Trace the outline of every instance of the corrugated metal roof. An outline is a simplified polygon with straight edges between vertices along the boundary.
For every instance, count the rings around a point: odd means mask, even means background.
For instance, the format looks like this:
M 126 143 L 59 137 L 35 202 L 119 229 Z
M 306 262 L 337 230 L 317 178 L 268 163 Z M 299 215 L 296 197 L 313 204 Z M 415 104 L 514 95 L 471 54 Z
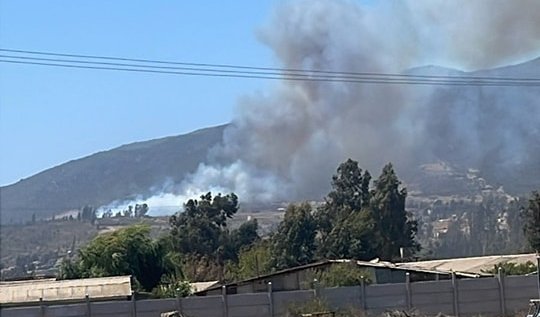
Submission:
M 192 290 L 194 293 L 203 291 L 212 287 L 220 283 L 218 282 L 220 281 L 208 281 L 206 282 L 196 282 L 190 283 L 190 286 Z
M 443 275 L 449 275 L 453 273 L 460 277 L 466 277 L 475 278 L 483 276 L 491 276 L 490 274 L 469 272 L 464 271 L 454 272 L 450 270 L 434 269 L 430 269 L 419 267 L 410 266 L 402 264 L 397 264 L 390 262 L 374 260 L 370 261 L 359 261 L 347 259 L 339 259 L 335 260 L 325 260 L 304 265 L 294 267 L 254 277 L 231 283 L 225 284 L 226 287 L 231 286 L 240 285 L 254 281 L 266 279 L 271 277 L 295 272 L 320 267 L 337 263 L 355 262 L 358 266 L 363 267 L 384 268 L 392 270 L 425 273 Z M 204 291 L 215 290 L 222 287 L 223 284 L 217 284 L 208 288 Z M 205 292 L 203 291 L 196 291 L 195 294 Z
M 481 274 L 485 271 L 493 269 L 496 264 L 503 263 L 513 263 L 520 264 L 528 262 L 536 263 L 536 254 L 530 254 L 500 255 L 492 256 L 472 257 L 435 260 L 412 262 L 398 263 L 397 266 L 420 269 L 444 271 L 465 272 L 477 274 Z
M 491 274 L 482 273 L 466 272 L 467 271 L 454 272 L 450 270 L 438 269 L 432 269 L 420 267 L 415 267 L 406 265 L 402 263 L 396 264 L 391 262 L 383 261 L 368 261 L 370 262 L 362 261 L 356 261 L 356 265 L 363 267 L 384 268 L 412 272 L 425 273 L 443 275 L 449 275 L 453 273 L 460 277 L 466 277 L 475 278 L 483 276 L 491 276 Z M 352 260 L 331 260 L 331 262 L 349 262 Z
M 44 301 L 65 301 L 84 300 L 87 293 L 91 299 L 108 299 L 120 297 L 126 297 L 131 295 L 131 280 L 130 276 L 117 276 L 113 277 L 94 278 L 67 280 L 55 280 L 51 279 L 41 280 L 28 280 L 22 281 L 0 282 L 0 304 L 4 305 L 7 304 L 39 302 L 40 298 Z

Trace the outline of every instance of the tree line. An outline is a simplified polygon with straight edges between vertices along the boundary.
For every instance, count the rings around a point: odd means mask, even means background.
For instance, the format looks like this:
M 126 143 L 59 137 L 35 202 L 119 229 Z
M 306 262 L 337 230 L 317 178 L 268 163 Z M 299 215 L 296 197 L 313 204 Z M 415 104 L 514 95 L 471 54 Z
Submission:
M 186 295 L 189 290 L 184 281 L 206 281 L 210 280 L 231 281 L 255 276 L 324 259 L 346 259 L 369 260 L 376 258 L 389 261 L 410 259 L 421 250 L 417 240 L 418 222 L 405 208 L 407 194 L 390 163 L 386 165 L 377 179 L 373 180 L 370 173 L 361 169 L 356 161 L 350 159 L 340 164 L 331 181 L 331 190 L 317 207 L 306 202 L 291 204 L 286 208 L 284 217 L 274 232 L 267 237 L 260 237 L 257 219 L 249 220 L 233 230 L 228 224 L 239 210 L 239 197 L 233 193 L 227 195 L 207 193 L 196 199 L 191 199 L 183 204 L 183 210 L 169 218 L 169 233 L 154 240 L 150 236 L 150 227 L 139 225 L 100 235 L 78 253 L 76 259 L 64 261 L 59 274 L 60 278 L 72 278 L 120 275 L 132 275 L 139 290 L 151 291 L 160 296 Z M 532 220 L 524 229 L 533 248 L 540 248 L 540 196 L 534 192 L 524 214 Z M 357 279 L 360 274 L 345 274 L 337 269 L 339 275 Z

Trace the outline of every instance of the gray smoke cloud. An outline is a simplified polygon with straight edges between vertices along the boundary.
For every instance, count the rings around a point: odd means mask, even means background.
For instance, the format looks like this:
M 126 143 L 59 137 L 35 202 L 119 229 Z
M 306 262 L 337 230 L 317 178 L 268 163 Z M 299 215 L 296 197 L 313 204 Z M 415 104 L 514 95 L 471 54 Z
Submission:
M 446 64 L 468 70 L 472 70 L 500 66 L 537 57 L 540 44 L 540 1 L 534 0 L 515 0 L 511 1 L 501 0 L 456 0 L 452 1 L 438 0 L 408 0 L 407 5 L 413 15 L 414 23 L 425 43 L 429 43 L 428 49 L 422 57 L 426 60 L 432 60 L 436 64 Z
M 339 163 L 349 157 L 358 160 L 361 166 L 375 173 L 385 163 L 392 162 L 404 170 L 433 159 L 447 159 L 478 167 L 494 158 L 500 163 L 539 159 L 538 153 L 528 153 L 525 148 L 537 143 L 540 114 L 537 100 L 540 95 L 538 88 L 529 88 L 525 94 L 523 88 L 491 88 L 487 89 L 446 87 L 440 88 L 399 85 L 380 85 L 349 83 L 283 81 L 270 90 L 241 98 L 233 123 L 226 131 L 221 145 L 211 151 L 210 164 L 204 164 L 178 188 L 184 197 L 211 190 L 225 192 L 234 191 L 245 201 L 262 201 L 319 198 L 328 190 L 330 177 Z M 395 73 L 423 65 L 434 64 L 468 70 L 474 70 L 504 65 L 540 55 L 540 0 L 456 0 L 452 1 L 434 0 L 386 1 L 382 3 L 363 4 L 357 1 L 308 0 L 286 2 L 277 8 L 268 25 L 257 33 L 262 42 L 271 47 L 282 68 L 331 70 L 335 71 Z

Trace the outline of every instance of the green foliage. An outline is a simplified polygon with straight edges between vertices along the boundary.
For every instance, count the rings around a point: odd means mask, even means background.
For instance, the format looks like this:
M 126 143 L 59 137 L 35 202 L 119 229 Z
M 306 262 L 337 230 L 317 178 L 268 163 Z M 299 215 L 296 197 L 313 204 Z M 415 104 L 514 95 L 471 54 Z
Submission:
M 225 268 L 226 264 L 222 266 L 217 262 L 215 258 L 210 258 L 205 256 L 187 255 L 182 255 L 181 269 L 185 276 L 186 280 L 193 281 L 199 281 L 222 280 L 225 273 Z M 229 263 L 228 261 L 225 263 Z
M 381 176 L 375 182 L 375 188 L 372 193 L 371 206 L 372 214 L 376 224 L 376 230 L 379 242 L 378 251 L 378 255 L 381 259 L 391 261 L 400 256 L 400 248 L 406 248 L 415 252 L 419 250 L 419 246 L 415 240 L 415 235 L 417 231 L 417 222 L 411 219 L 405 209 L 405 202 L 407 194 L 406 189 L 400 187 L 401 183 L 398 179 L 391 164 L 387 164 L 383 169 Z
M 352 262 L 346 262 L 344 263 L 339 263 L 331 265 L 328 269 L 324 270 L 320 275 L 318 279 L 319 282 L 322 287 L 335 287 L 356 286 L 360 285 L 363 281 L 367 284 L 371 283 L 372 280 L 370 276 L 369 272 L 359 267 L 356 263 Z
M 167 298 L 186 297 L 192 294 L 192 290 L 189 282 L 179 279 L 173 275 L 164 275 L 161 280 L 159 284 L 152 291 L 153 295 L 158 298 Z
M 219 241 L 224 240 L 222 235 L 225 231 L 227 218 L 231 218 L 238 210 L 238 199 L 236 195 L 232 194 L 224 196 L 218 195 L 213 198 L 210 192 L 201 196 L 199 200 L 190 199 L 184 206 L 184 211 L 171 216 L 170 220 L 171 230 L 171 234 L 174 240 L 174 245 L 177 250 L 184 254 L 192 254 L 196 255 L 218 257 Z
M 540 193 L 537 191 L 532 192 L 532 193 L 527 206 L 523 211 L 525 222 L 524 229 L 527 240 L 532 249 L 540 252 Z
M 312 214 L 312 208 L 307 202 L 299 205 L 290 204 L 287 209 L 283 220 L 279 225 L 276 233 L 272 236 L 271 255 L 271 266 L 275 269 L 281 269 L 310 263 L 314 260 L 316 227 L 316 223 Z
M 484 271 L 485 273 L 498 274 L 500 268 L 505 275 L 526 275 L 531 273 L 536 272 L 537 268 L 536 264 L 530 261 L 525 262 L 527 263 L 518 263 L 518 264 L 511 262 L 502 262 L 497 264 L 490 270 Z
M 231 240 L 232 246 L 234 251 L 239 251 L 243 248 L 248 247 L 248 248 L 260 240 L 258 233 L 258 223 L 256 219 L 255 219 L 242 223 L 238 229 L 231 232 Z
M 63 263 L 59 277 L 64 279 L 94 277 L 126 275 L 132 275 L 145 291 L 151 291 L 159 282 L 163 274 L 171 270 L 167 262 L 166 250 L 159 244 L 149 238 L 150 230 L 148 226 L 136 225 L 113 232 L 102 234 L 90 242 L 85 248 L 81 249 L 76 262 L 67 261 Z
M 213 197 L 210 192 L 201 196 L 199 200 L 191 199 L 184 204 L 184 211 L 170 217 L 171 229 L 170 233 L 173 249 L 178 252 L 185 255 L 187 260 L 184 264 L 191 277 L 199 277 L 203 276 L 208 279 L 223 279 L 225 264 L 230 261 L 236 262 L 239 253 L 242 249 L 250 246 L 259 240 L 257 220 L 253 220 L 245 223 L 235 230 L 229 230 L 227 226 L 227 220 L 233 217 L 238 209 L 238 197 L 233 193 L 223 196 L 219 194 Z M 200 266 L 206 268 L 203 275 L 199 270 Z
M 350 159 L 338 166 L 337 173 L 332 179 L 332 191 L 328 194 L 324 205 L 317 210 L 316 216 L 319 234 L 318 245 L 318 254 L 324 258 L 342 258 L 368 260 L 379 257 L 385 260 L 391 260 L 399 256 L 402 247 L 415 252 L 420 248 L 415 239 L 417 228 L 417 223 L 411 219 L 405 209 L 406 189 L 400 189 L 401 183 L 398 179 L 391 164 L 385 166 L 380 177 L 374 183 L 374 189 L 370 190 L 371 176 L 368 171 L 362 172 L 357 162 Z
M 271 243 L 267 240 L 262 240 L 250 247 L 242 249 L 239 254 L 237 262 L 230 261 L 227 265 L 226 274 L 226 280 L 230 281 L 241 280 L 269 273 L 271 272 L 271 260 L 270 249 Z

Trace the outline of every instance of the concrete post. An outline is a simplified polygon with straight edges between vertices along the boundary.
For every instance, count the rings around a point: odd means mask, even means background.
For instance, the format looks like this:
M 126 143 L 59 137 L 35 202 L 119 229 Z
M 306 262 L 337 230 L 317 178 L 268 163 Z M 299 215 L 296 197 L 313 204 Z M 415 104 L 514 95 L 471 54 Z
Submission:
M 87 317 L 91 317 L 91 305 L 90 301 L 89 294 L 87 294 L 85 295 L 86 309 L 86 315 Z
M 40 309 L 40 315 L 41 317 L 45 317 L 46 316 L 44 303 L 43 302 L 43 297 L 40 297 L 39 301 Z
M 223 313 L 223 317 L 228 317 L 228 311 L 227 294 L 227 289 L 225 285 L 223 285 L 222 288 L 222 297 Z
M 183 314 L 182 307 L 182 299 L 180 295 L 180 289 L 176 289 L 177 293 L 176 298 L 176 308 L 177 310 L 180 314 L 181 315 Z
M 536 254 L 537 264 L 537 273 L 538 287 L 539 299 L 540 297 L 540 255 L 537 250 Z
M 132 317 L 136 317 L 137 316 L 136 303 L 136 294 L 133 290 L 131 293 L 131 300 L 132 306 L 131 315 Z
M 506 306 L 505 285 L 505 276 L 503 271 L 501 267 L 499 267 L 497 277 L 499 289 L 500 305 L 500 312 L 502 317 L 506 317 Z
M 268 296 L 269 308 L 269 313 L 270 317 L 274 317 L 274 308 L 273 297 L 272 282 L 268 282 L 267 287 Z
M 458 317 L 460 316 L 459 309 L 459 301 L 458 284 L 455 272 L 452 272 L 452 276 L 451 274 L 452 279 L 453 299 L 453 315 Z
M 315 280 L 314 278 L 313 283 L 314 297 L 315 299 L 319 298 L 320 294 L 320 288 L 319 290 L 320 286 L 319 282 L 316 278 Z
M 406 296 L 407 309 L 410 310 L 412 309 L 412 298 L 410 280 L 410 272 L 406 272 L 405 278 Z
M 367 308 L 366 299 L 366 289 L 365 280 L 364 276 L 361 276 L 361 286 L 360 284 L 361 290 L 361 307 L 364 312 L 365 312 Z

